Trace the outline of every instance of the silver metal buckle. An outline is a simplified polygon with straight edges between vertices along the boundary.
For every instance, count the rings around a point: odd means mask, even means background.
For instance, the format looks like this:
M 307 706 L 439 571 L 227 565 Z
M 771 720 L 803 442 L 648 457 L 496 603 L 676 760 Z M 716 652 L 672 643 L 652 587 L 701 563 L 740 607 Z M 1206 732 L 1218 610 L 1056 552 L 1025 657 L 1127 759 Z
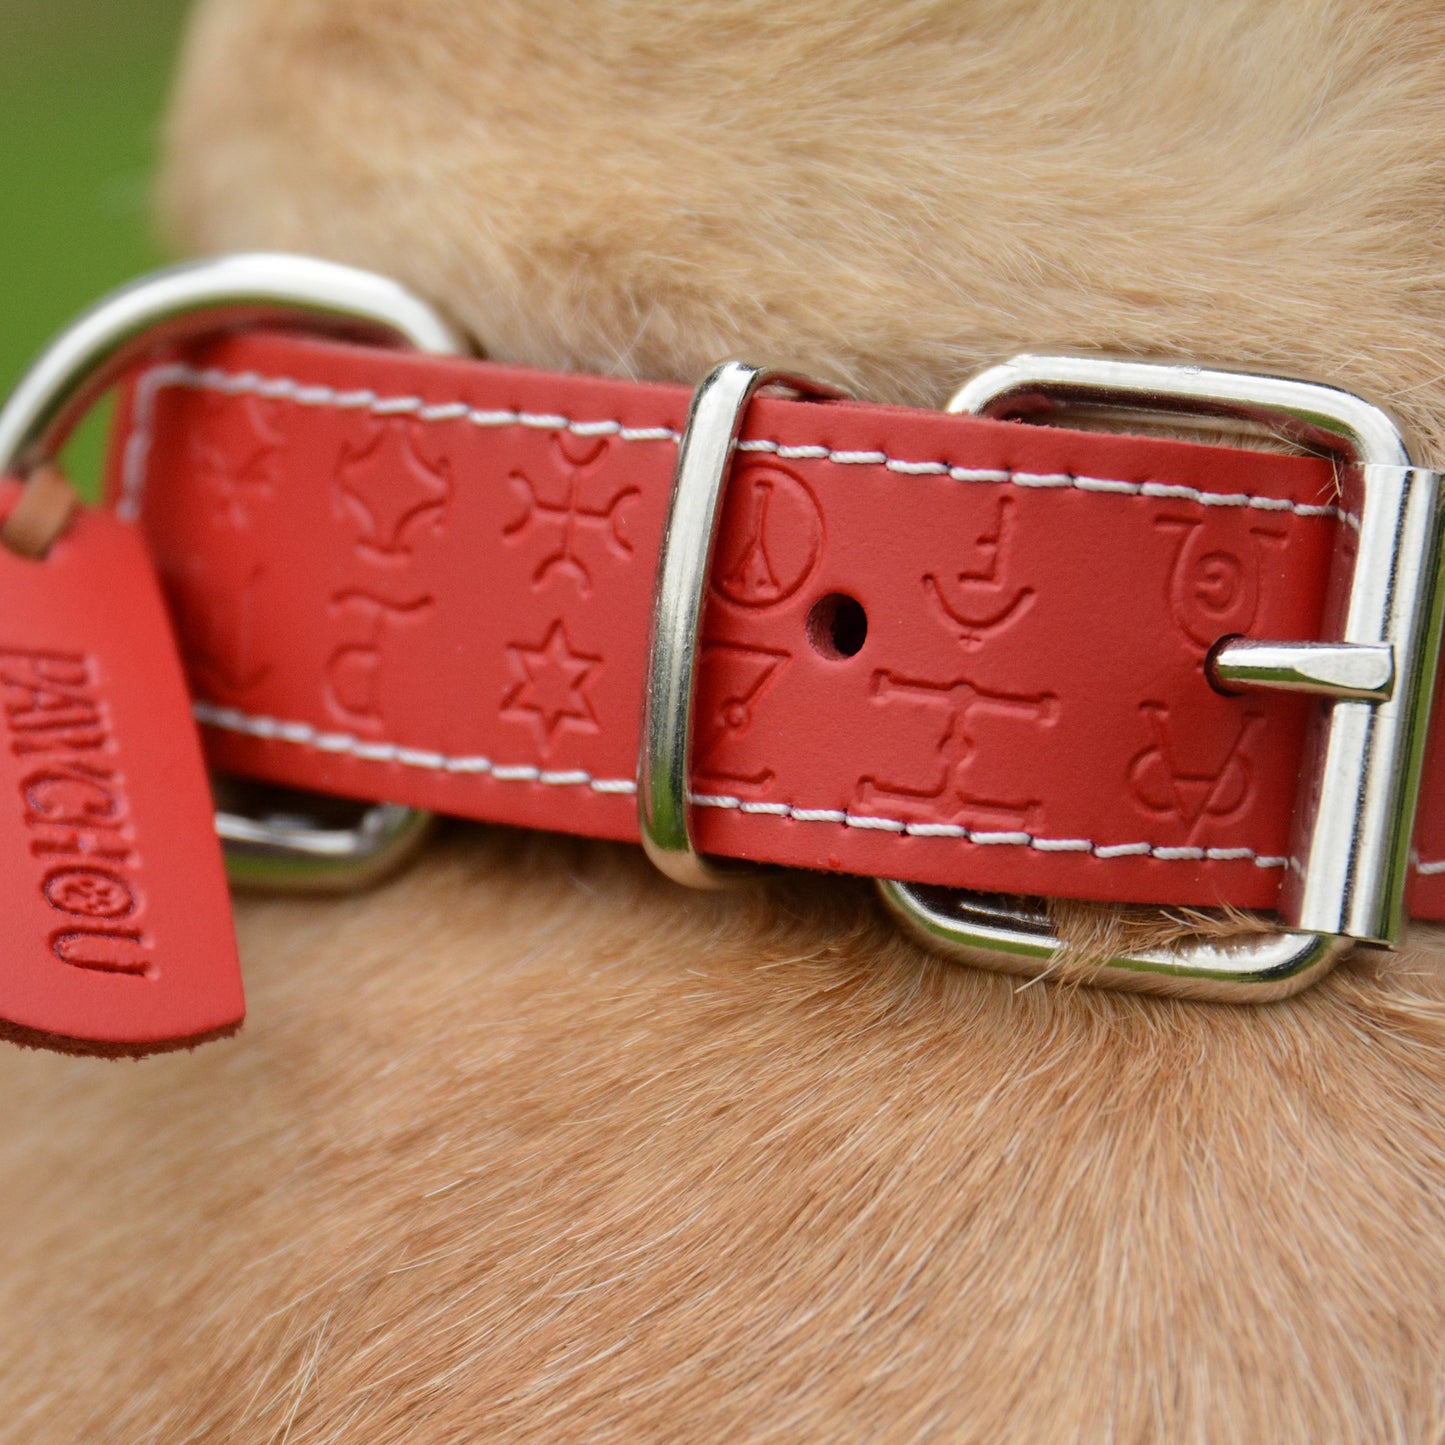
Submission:
M 1330 579 L 1331 643 L 1222 640 L 1212 660 L 1217 680 L 1227 687 L 1290 687 L 1324 696 L 1295 822 L 1295 840 L 1281 907 L 1284 930 L 1108 958 L 1090 981 L 1213 999 L 1263 1001 L 1296 992 L 1322 974 L 1354 943 L 1390 945 L 1402 926 L 1411 841 L 1445 605 L 1441 566 L 1445 521 L 1440 474 L 1414 465 L 1398 427 L 1383 411 L 1354 395 L 1325 385 L 1257 374 L 1091 357 L 1024 355 L 975 377 L 949 402 L 949 411 L 1033 419 L 1064 408 L 1100 408 L 1127 415 L 1243 422 L 1338 456 L 1343 523 Z M 1025 975 L 1046 973 L 1062 948 L 1041 902 L 942 890 L 880 879 L 881 894 L 906 928 L 935 949 L 990 969 Z
M 471 348 L 431 306 L 387 278 L 339 264 L 284 254 L 253 253 L 228 256 L 165 269 L 116 291 L 78 318 L 32 364 L 0 411 L 0 474 L 22 475 L 53 458 L 80 417 L 124 369 L 148 351 L 246 325 L 283 324 L 403 343 L 432 354 L 462 354 Z M 220 809 L 215 818 L 233 879 L 303 887 L 337 887 L 368 882 L 412 851 L 430 815 L 392 805 L 352 805 L 357 821 L 321 823 L 290 808 L 264 817 Z M 330 800 L 323 811 L 336 814 Z

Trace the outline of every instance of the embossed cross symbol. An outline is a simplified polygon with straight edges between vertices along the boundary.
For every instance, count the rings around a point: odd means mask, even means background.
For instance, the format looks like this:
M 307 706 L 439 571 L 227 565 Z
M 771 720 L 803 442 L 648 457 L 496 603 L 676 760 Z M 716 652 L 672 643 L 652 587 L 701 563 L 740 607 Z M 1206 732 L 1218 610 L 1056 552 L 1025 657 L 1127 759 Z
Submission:
M 518 518 L 503 528 L 503 537 L 520 538 L 537 528 L 554 539 L 531 573 L 534 587 L 541 587 L 555 571 L 571 575 L 583 597 L 589 595 L 593 584 L 590 567 L 577 548 L 584 531 L 600 535 L 609 550 L 621 558 L 631 557 L 633 548 L 626 535 L 625 506 L 639 495 L 637 487 L 621 486 L 600 504 L 584 501 L 588 483 L 599 473 L 609 454 L 610 444 L 607 438 L 579 438 L 560 432 L 552 437 L 552 454 L 563 483 L 559 496 L 553 488 L 539 484 L 521 470 L 512 472 L 509 479 L 524 504 Z

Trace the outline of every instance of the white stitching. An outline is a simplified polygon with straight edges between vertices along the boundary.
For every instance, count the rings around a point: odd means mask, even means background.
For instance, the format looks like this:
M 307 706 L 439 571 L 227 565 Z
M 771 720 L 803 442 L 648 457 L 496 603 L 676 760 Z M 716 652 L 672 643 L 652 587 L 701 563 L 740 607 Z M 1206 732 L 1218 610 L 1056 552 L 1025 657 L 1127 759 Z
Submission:
M 323 733 L 308 724 L 249 714 L 234 708 L 197 701 L 192 710 L 201 724 L 262 739 L 350 755 L 366 761 L 393 762 L 405 767 L 456 774 L 487 774 L 496 782 L 526 782 L 552 787 L 585 787 L 600 794 L 636 794 L 635 780 L 597 778 L 582 770 L 547 771 L 531 765 L 500 765 L 482 756 L 455 756 L 386 743 L 369 742 L 336 733 Z M 1088 852 L 1103 860 L 1120 857 L 1149 856 L 1165 861 L 1252 861 L 1258 869 L 1283 868 L 1288 860 L 1246 848 L 1205 848 L 1156 845 L 1145 842 L 1107 846 L 1084 839 L 1048 839 L 1021 832 L 971 830 L 961 825 L 917 823 L 826 808 L 805 808 L 786 803 L 754 802 L 729 795 L 691 794 L 692 805 L 713 808 L 920 837 L 949 838 L 984 846 L 1023 847 L 1043 852 L 1065 851 Z
M 367 389 L 344 391 L 320 384 L 301 383 L 289 378 L 168 363 L 146 370 L 137 385 L 134 429 L 125 446 L 118 514 L 130 521 L 139 516 L 153 434 L 156 395 L 166 386 L 290 401 L 301 406 L 364 410 L 380 416 L 411 415 L 423 422 L 467 421 L 483 429 L 516 426 L 583 436 L 615 435 L 620 441 L 678 443 L 681 434 L 669 427 L 629 427 L 614 419 L 577 420 L 560 415 L 475 409 L 460 401 L 429 404 L 414 396 L 382 397 Z M 1305 518 L 1329 518 L 1357 525 L 1356 519 L 1339 507 L 1243 493 L 1213 493 L 1182 485 L 1125 481 L 1068 474 L 957 467 L 941 461 L 917 461 L 892 457 L 881 451 L 838 450 L 816 445 L 793 445 L 765 439 L 740 441 L 740 451 L 828 462 L 837 465 L 875 465 L 906 475 L 946 475 L 958 482 L 989 482 L 1016 486 L 1187 501 L 1207 506 L 1286 512 Z

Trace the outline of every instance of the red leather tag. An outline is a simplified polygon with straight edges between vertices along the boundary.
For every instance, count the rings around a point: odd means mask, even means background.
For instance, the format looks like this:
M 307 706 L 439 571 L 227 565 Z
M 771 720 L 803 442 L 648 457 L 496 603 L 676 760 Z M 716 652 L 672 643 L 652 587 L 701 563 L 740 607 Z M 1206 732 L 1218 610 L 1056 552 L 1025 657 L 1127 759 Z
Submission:
M 135 1055 L 200 1042 L 239 1027 L 244 1006 L 226 883 L 196 731 L 167 616 L 140 536 L 108 513 L 83 510 L 42 561 L 27 560 L 0 546 L 0 1037 L 71 1052 Z

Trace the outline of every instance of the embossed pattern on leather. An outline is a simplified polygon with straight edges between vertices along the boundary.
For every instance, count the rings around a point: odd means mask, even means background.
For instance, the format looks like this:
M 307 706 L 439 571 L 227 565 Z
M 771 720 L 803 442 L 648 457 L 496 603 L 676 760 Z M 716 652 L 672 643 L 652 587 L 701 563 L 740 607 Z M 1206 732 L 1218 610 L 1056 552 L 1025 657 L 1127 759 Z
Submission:
M 706 851 L 786 864 L 1014 892 L 1181 904 L 1270 906 L 1283 874 L 1309 701 L 1265 693 L 1226 699 L 1207 686 L 1201 662 L 1221 634 L 1315 638 L 1338 521 L 1328 463 L 1225 448 L 971 419 L 915 410 L 761 397 L 751 406 L 729 483 L 702 640 L 693 784 L 698 842 Z M 518 825 L 633 840 L 640 695 L 653 577 L 687 388 L 534 372 L 272 335 L 249 335 L 137 375 L 121 411 L 111 482 L 123 508 L 140 514 L 175 611 L 214 762 L 245 774 Z M 867 637 L 849 654 L 817 636 L 815 606 L 838 594 L 862 604 Z

